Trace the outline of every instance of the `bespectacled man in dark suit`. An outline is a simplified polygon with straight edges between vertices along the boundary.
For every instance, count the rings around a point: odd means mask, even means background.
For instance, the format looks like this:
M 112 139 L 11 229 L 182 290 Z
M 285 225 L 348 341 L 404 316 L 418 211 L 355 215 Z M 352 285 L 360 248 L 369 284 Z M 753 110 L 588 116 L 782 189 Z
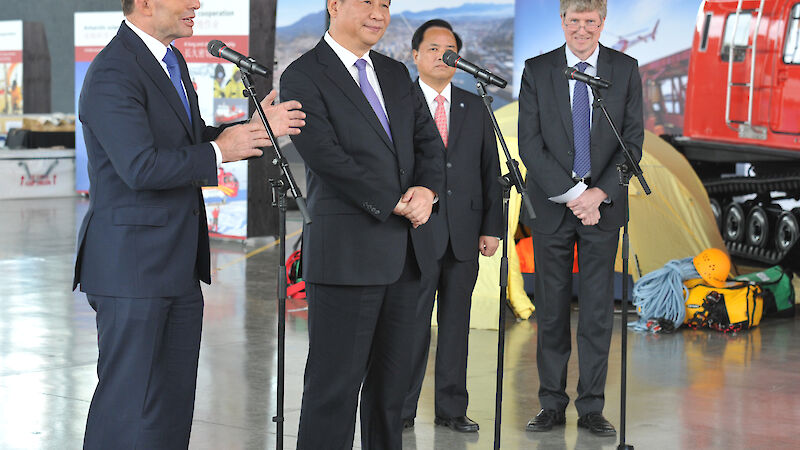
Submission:
M 426 22 L 417 29 L 412 38 L 412 54 L 419 73 L 415 92 L 428 107 L 446 149 L 442 156 L 445 162 L 445 182 L 437 213 L 431 216 L 425 231 L 433 235 L 436 264 L 434 270 L 423 274 L 412 343 L 413 355 L 413 373 L 403 410 L 404 428 L 413 427 L 427 362 L 431 335 L 430 323 L 433 305 L 436 298 L 438 324 L 435 372 L 435 423 L 460 432 L 477 432 L 480 426 L 467 416 L 468 395 L 466 383 L 471 296 L 478 274 L 478 254 L 491 257 L 498 247 L 503 231 L 499 159 L 495 137 L 490 118 L 480 97 L 454 86 L 451 81 L 457 69 L 443 64 L 442 55 L 446 50 L 461 51 L 461 39 L 445 20 L 435 19 Z
M 600 111 L 592 108 L 593 94 L 585 83 L 564 78 L 564 69 L 569 66 L 612 82 L 612 87 L 601 91 L 610 114 L 628 147 L 638 160 L 641 156 L 643 137 L 642 88 L 636 60 L 599 44 L 607 10 L 606 0 L 560 0 L 560 15 L 566 43 L 557 49 L 526 61 L 519 95 L 519 151 L 527 170 L 527 187 L 537 215 L 532 225 L 536 278 L 534 301 L 537 321 L 537 362 L 540 384 L 538 394 L 542 411 L 527 424 L 528 431 L 546 431 L 565 423 L 567 366 L 571 350 L 570 311 L 573 248 L 577 245 L 580 279 L 578 296 L 580 309 L 577 334 L 579 369 L 578 396 L 574 402 L 579 416 L 578 425 L 598 435 L 615 435 L 615 429 L 602 415 L 612 327 L 614 266 L 620 228 L 626 217 L 627 189 L 619 185 L 617 167 L 624 160 L 613 132 Z
M 171 41 L 192 36 L 195 12 L 200 6 L 199 0 L 121 0 L 125 19 L 117 34 L 93 61 L 86 75 L 79 101 L 79 114 L 87 147 L 90 184 L 90 205 L 79 232 L 73 289 L 79 284 L 96 313 L 99 355 L 97 367 L 98 383 L 89 409 L 84 440 L 85 449 L 179 449 L 188 447 L 193 413 L 204 300 L 199 282 L 210 283 L 209 238 L 201 186 L 216 185 L 218 164 L 262 155 L 260 148 L 271 144 L 261 121 L 218 128 L 206 126 L 199 113 L 198 100 L 184 59 Z M 304 116 L 297 101 L 271 106 L 274 92 L 262 101 L 275 135 L 298 134 Z
M 292 138 L 307 167 L 308 208 L 313 222 L 303 228 L 303 267 L 309 303 L 309 348 L 299 426 L 298 449 L 350 449 L 353 444 L 356 411 L 360 393 L 362 449 L 399 450 L 402 446 L 402 404 L 409 383 L 411 354 L 409 344 L 421 274 L 433 271 L 432 241 L 423 231 L 442 183 L 442 143 L 425 104 L 418 97 L 405 65 L 370 49 L 381 39 L 390 21 L 390 0 L 327 0 L 330 27 L 316 47 L 293 62 L 281 76 L 281 97 L 300 101 L 308 116 L 303 133 Z

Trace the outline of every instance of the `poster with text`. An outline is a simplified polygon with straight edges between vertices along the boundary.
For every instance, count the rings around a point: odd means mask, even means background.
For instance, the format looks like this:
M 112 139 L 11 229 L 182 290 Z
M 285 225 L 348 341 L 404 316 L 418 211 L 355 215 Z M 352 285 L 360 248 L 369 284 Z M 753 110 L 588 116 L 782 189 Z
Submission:
M 9 115 L 22 114 L 23 110 L 23 62 L 22 58 L 23 44 L 23 21 L 0 21 L 0 114 Z
M 198 95 L 200 113 L 207 125 L 216 125 L 247 119 L 248 104 L 242 93 L 244 88 L 238 71 L 233 64 L 211 55 L 207 50 L 208 41 L 216 39 L 223 41 L 231 48 L 243 54 L 248 54 L 249 36 L 249 0 L 205 0 L 196 15 L 192 38 L 177 39 L 174 43 L 186 60 L 193 86 Z M 202 189 L 206 203 L 209 231 L 212 236 L 245 239 L 247 235 L 247 162 L 224 163 L 218 171 L 218 186 Z M 75 14 L 75 102 L 77 111 L 80 92 L 87 70 L 93 59 L 116 34 L 123 18 L 121 12 L 82 12 Z M 76 189 L 80 192 L 89 192 L 86 151 L 80 124 L 76 125 Z

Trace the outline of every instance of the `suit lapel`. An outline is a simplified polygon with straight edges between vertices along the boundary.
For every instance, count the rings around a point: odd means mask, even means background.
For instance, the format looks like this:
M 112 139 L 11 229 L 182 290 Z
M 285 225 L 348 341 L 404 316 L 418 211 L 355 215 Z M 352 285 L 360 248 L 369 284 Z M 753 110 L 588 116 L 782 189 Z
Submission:
M 199 127 L 201 122 L 197 97 L 191 78 L 189 76 L 188 67 L 181 53 L 175 49 L 181 70 L 181 78 L 186 91 L 189 104 L 190 113 L 192 114 L 191 121 L 192 132 L 190 133 L 193 143 L 197 143 L 200 135 Z
M 381 138 L 391 151 L 395 152 L 394 146 L 383 128 L 374 111 L 348 70 L 327 43 L 321 40 L 315 49 L 319 63 L 327 68 L 322 71 L 336 86 L 340 88 L 345 95 L 364 117 L 369 124 Z M 384 96 L 384 100 L 388 107 L 389 103 Z
M 391 89 L 393 73 L 388 67 L 384 67 L 380 59 L 375 57 L 374 52 L 371 51 L 371 60 L 375 67 L 376 75 L 381 88 L 390 129 L 394 140 L 402 139 L 402 133 L 396 133 L 396 121 L 399 120 L 400 114 L 397 108 L 400 104 L 397 90 Z M 395 154 L 396 152 L 395 145 L 389 139 L 379 121 L 377 121 L 377 117 L 373 111 L 373 115 L 380 129 L 381 136 Z
M 566 57 L 565 50 L 566 46 L 562 46 L 559 52 L 555 53 L 551 75 L 553 84 L 553 91 L 556 98 L 556 104 L 569 144 L 571 150 L 574 146 L 573 127 L 569 88 L 569 82 L 564 75 L 564 69 L 566 66 Z
M 194 133 L 189 123 L 182 101 L 179 99 L 178 94 L 168 76 L 161 65 L 141 40 L 128 26 L 123 23 L 120 29 L 120 33 L 124 38 L 128 48 L 133 52 L 136 57 L 138 64 L 158 88 L 176 114 L 183 125 L 187 133 L 194 138 Z
M 613 80 L 613 66 L 608 49 L 600 45 L 598 59 L 597 76 L 605 80 Z M 602 128 L 601 124 L 604 119 L 602 111 L 598 108 L 592 110 L 592 124 L 591 128 L 592 142 L 595 142 L 594 138 L 597 132 Z M 601 90 L 601 97 L 607 96 L 608 90 Z
M 451 84 L 451 95 L 450 116 L 448 134 L 448 144 L 447 151 L 450 152 L 458 148 L 456 144 L 460 135 L 460 131 L 465 120 L 467 110 L 467 106 L 464 100 L 464 96 L 462 91 Z

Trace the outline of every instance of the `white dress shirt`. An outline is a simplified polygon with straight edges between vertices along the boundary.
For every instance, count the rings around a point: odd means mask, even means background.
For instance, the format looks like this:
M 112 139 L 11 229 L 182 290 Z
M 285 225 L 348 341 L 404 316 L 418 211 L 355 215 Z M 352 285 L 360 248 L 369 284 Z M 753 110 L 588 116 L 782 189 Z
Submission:
M 593 53 L 584 61 L 574 54 L 569 47 L 566 47 L 566 58 L 567 66 L 572 67 L 576 67 L 578 63 L 583 62 L 589 63 L 584 73 L 593 77 L 597 75 L 597 65 L 599 53 L 599 46 L 598 44 Z M 558 196 L 548 198 L 552 201 L 558 203 L 567 203 L 579 197 L 588 187 L 585 183 L 579 182 L 566 192 Z M 569 79 L 569 86 L 570 104 L 572 105 L 576 80 Z M 594 99 L 592 90 L 588 89 L 590 108 L 590 127 L 591 125 L 593 110 L 592 106 Z M 585 176 L 586 177 L 591 177 L 591 170 Z M 576 175 L 573 171 L 571 176 L 575 177 Z
M 167 47 L 163 45 L 160 41 L 139 28 L 132 23 L 126 18 L 125 21 L 126 25 L 135 33 L 139 36 L 161 66 L 167 76 L 168 80 L 170 78 L 169 72 L 166 64 L 163 60 L 167 52 Z M 221 152 L 217 143 L 213 141 L 211 143 L 215 153 L 216 166 L 219 168 L 222 163 L 222 157 Z M 181 79 L 181 83 L 188 102 L 188 95 L 186 89 Z
M 369 55 L 369 50 L 362 56 L 356 55 L 341 45 L 326 31 L 324 38 L 325 42 L 331 47 L 360 88 L 358 69 L 355 65 L 356 61 L 363 58 L 367 63 L 365 68 L 368 81 L 375 92 L 388 119 L 388 114 L 386 110 L 385 104 L 380 85 L 377 78 L 373 64 Z
M 452 84 L 448 83 L 446 87 L 439 93 L 433 88 L 428 85 L 420 78 L 419 80 L 419 84 L 431 113 L 431 117 L 435 118 L 435 113 L 438 106 L 436 99 L 438 95 L 442 95 L 445 100 L 444 106 L 448 135 L 450 128 L 450 116 L 452 93 Z

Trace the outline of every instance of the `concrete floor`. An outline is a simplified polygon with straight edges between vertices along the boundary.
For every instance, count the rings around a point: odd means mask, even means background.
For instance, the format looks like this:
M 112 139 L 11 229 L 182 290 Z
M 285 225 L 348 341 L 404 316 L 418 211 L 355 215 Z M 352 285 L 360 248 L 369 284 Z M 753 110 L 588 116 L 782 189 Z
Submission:
M 95 368 L 97 353 L 94 315 L 83 294 L 70 292 L 76 228 L 88 204 L 85 199 L 68 198 L 0 202 L 0 421 L 0 449 L 80 449 L 87 410 L 96 381 Z M 800 319 L 777 319 L 763 322 L 757 329 L 736 336 L 685 330 L 673 335 L 629 334 L 628 442 L 641 449 L 753 449 L 800 448 L 800 331 Z M 245 254 L 264 244 L 214 243 L 212 247 L 213 285 L 204 289 L 206 306 L 191 449 L 275 449 L 274 394 L 276 379 L 276 287 L 274 278 L 277 255 L 275 246 L 245 259 Z M 576 427 L 576 412 L 571 406 L 567 411 L 567 427 L 548 433 L 526 433 L 523 426 L 538 411 L 535 357 L 535 321 L 507 322 L 505 394 L 502 427 L 503 449 L 616 449 L 617 438 L 598 438 Z M 494 423 L 496 332 L 475 330 L 471 333 L 468 388 L 471 394 L 469 416 L 481 423 L 479 434 L 463 435 L 433 425 L 432 363 L 423 390 L 416 428 L 404 434 L 404 449 L 491 449 Z M 295 447 L 307 343 L 307 322 L 303 304 L 290 304 L 287 320 L 286 449 Z M 613 338 L 605 414 L 619 429 L 619 320 Z M 569 395 L 575 397 L 577 366 L 574 356 L 569 367 Z M 289 232 L 299 229 L 297 219 L 290 221 Z

